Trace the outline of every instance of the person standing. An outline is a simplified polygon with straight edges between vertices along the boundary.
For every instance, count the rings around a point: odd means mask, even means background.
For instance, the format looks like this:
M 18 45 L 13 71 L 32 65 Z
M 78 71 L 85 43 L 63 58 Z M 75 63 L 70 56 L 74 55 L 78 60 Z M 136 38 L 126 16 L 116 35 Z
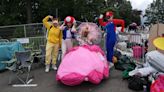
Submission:
M 54 17 L 49 15 L 47 16 L 43 19 L 43 24 L 47 29 L 48 30 L 47 34 L 47 38 L 46 51 L 45 66 L 46 64 L 45 71 L 45 72 L 49 72 L 50 68 L 51 60 L 52 57 L 52 68 L 55 70 L 57 70 L 56 63 L 58 52 L 60 46 L 61 48 L 62 38 L 62 33 L 60 29 L 59 22 L 57 18 L 52 18 Z M 53 22 L 51 23 L 48 22 L 49 19 Z
M 62 58 L 63 58 L 65 54 L 69 49 L 73 47 L 73 39 L 75 39 L 75 35 L 76 31 L 75 25 L 76 21 L 74 17 L 70 16 L 68 16 L 64 19 L 64 23 L 60 26 L 60 28 L 62 31 L 63 36 L 62 43 Z
M 100 15 L 99 19 L 98 20 L 100 25 L 106 28 L 106 34 L 107 32 L 106 39 L 106 45 L 107 55 L 107 59 L 110 64 L 110 67 L 114 66 L 113 65 L 112 60 L 114 51 L 114 47 L 116 42 L 116 27 L 117 25 L 121 25 L 122 29 L 121 30 L 122 33 L 124 30 L 124 20 L 120 19 L 113 19 L 114 16 L 112 11 L 108 11 L 107 13 L 106 11 L 106 16 L 107 22 L 104 22 L 103 19 L 103 15 Z

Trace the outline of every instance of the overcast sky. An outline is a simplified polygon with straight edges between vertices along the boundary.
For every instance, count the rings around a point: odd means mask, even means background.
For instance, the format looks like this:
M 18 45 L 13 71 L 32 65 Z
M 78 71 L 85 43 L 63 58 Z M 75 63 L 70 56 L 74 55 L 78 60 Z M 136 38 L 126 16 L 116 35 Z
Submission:
M 144 11 L 147 7 L 148 5 L 149 4 L 153 2 L 153 0 L 130 0 L 132 5 L 133 9 L 139 9 Z

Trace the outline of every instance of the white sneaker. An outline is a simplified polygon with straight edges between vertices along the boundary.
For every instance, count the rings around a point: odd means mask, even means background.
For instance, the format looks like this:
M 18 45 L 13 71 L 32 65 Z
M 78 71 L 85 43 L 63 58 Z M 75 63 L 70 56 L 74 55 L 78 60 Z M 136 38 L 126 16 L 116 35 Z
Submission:
M 50 68 L 50 65 L 46 65 L 45 70 L 45 72 L 49 72 Z
M 54 70 L 58 70 L 57 69 L 56 65 L 52 65 L 52 67 Z
M 111 61 L 109 64 L 109 69 L 111 69 L 114 65 Z

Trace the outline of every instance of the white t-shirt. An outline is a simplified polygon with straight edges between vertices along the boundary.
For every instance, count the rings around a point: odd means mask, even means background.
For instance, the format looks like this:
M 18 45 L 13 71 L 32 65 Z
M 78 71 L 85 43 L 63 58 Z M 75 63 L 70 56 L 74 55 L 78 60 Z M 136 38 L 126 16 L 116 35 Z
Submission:
M 71 31 L 70 29 L 66 31 L 66 39 L 69 38 L 73 37 L 72 36 Z

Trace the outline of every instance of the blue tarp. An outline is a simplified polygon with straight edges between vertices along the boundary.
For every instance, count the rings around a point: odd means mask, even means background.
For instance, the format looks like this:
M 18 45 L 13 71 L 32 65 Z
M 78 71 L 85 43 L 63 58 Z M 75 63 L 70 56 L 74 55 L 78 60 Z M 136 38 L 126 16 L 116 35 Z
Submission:
M 2 42 L 1 44 L 0 42 L 0 70 L 4 70 L 6 66 L 5 64 L 1 63 L 3 61 L 8 61 L 12 59 L 13 57 L 15 52 L 18 51 L 24 51 L 24 49 L 22 45 L 20 44 L 22 43 L 16 42 Z

